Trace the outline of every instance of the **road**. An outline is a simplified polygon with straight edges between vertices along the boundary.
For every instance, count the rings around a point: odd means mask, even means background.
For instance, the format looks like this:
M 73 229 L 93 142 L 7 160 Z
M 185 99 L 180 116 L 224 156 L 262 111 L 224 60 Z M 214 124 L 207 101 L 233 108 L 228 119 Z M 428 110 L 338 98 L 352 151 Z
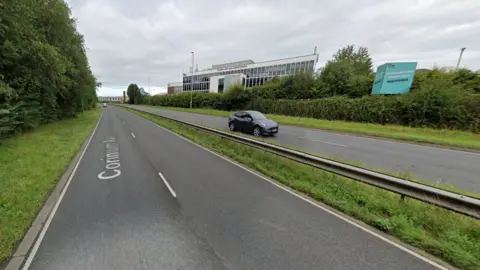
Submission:
M 326 269 L 330 270 L 397 269 L 421 270 L 437 269 L 434 264 L 356 226 L 242 168 L 173 134 L 140 117 L 120 108 L 106 107 L 98 127 L 60 204 L 36 252 L 31 254 L 32 262 L 29 269 L 250 269 Z
M 476 153 L 398 142 L 323 131 L 298 127 L 280 125 L 279 133 L 274 137 L 265 139 L 278 144 L 315 154 L 328 157 L 334 157 L 360 164 L 364 167 L 402 175 L 408 175 L 423 180 L 457 187 L 464 190 L 480 193 L 480 153 Z M 136 106 L 142 110 L 177 119 L 220 129 L 228 130 L 227 118 L 147 107 Z

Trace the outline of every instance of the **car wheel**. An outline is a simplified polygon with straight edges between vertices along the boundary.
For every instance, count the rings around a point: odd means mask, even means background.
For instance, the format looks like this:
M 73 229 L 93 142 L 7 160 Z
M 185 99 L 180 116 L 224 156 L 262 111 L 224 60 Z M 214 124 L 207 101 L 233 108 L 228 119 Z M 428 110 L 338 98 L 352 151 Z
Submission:
M 253 135 L 257 137 L 261 136 L 261 130 L 258 126 L 256 127 L 255 127 L 253 131 Z
M 229 124 L 229 130 L 233 132 L 234 131 L 236 130 L 235 124 L 232 122 L 230 123 Z

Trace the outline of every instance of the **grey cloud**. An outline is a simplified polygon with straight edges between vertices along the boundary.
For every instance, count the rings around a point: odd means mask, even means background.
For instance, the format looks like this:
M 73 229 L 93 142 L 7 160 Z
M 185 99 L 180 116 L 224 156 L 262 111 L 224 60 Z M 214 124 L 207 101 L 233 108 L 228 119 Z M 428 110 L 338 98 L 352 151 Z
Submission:
M 90 62 L 94 72 L 106 88 L 122 88 L 134 81 L 145 87 L 150 76 L 152 86 L 163 89 L 170 81 L 181 81 L 182 72 L 187 72 L 191 62 L 190 52 L 195 51 L 195 62 L 203 69 L 213 64 L 246 59 L 262 61 L 312 53 L 314 45 L 318 46 L 320 66 L 339 48 L 348 44 L 368 46 L 376 65 L 386 61 L 417 60 L 420 67 L 431 67 L 435 64 L 442 66 L 455 66 L 460 47 L 467 47 L 462 65 L 475 69 L 480 69 L 480 0 L 394 0 L 390 1 L 374 0 L 357 1 L 353 0 L 334 1 L 320 0 L 227 0 L 223 1 L 171 0 L 160 1 L 148 0 L 67 0 L 72 8 L 73 14 L 78 20 L 79 29 L 85 36 Z

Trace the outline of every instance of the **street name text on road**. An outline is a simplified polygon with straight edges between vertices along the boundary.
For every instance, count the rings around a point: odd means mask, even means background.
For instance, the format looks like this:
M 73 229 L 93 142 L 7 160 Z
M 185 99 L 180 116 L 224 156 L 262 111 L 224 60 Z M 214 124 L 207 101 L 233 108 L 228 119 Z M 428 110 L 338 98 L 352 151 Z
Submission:
M 105 170 L 99 173 L 97 177 L 102 180 L 109 179 L 113 179 L 121 175 L 121 170 L 119 169 L 121 166 L 119 156 L 119 146 L 114 136 L 110 136 L 102 143 L 106 143 L 106 157 L 105 162 L 106 160 Z

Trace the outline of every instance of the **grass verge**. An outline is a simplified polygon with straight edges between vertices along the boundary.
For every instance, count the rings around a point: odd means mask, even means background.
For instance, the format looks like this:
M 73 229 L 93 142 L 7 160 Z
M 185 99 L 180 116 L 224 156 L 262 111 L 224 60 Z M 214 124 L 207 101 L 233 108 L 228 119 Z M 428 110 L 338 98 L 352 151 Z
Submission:
M 396 125 L 386 125 L 363 123 L 340 121 L 332 121 L 310 118 L 268 114 L 269 118 L 276 121 L 280 124 L 320 129 L 339 132 L 394 139 L 412 142 L 432 144 L 457 148 L 480 150 L 480 134 L 463 131 L 425 128 L 415 128 Z M 202 109 L 196 108 L 192 109 L 184 108 L 169 107 L 149 106 L 157 108 L 218 116 L 228 116 L 233 112 L 210 109 Z
M 398 195 L 342 177 L 273 155 L 262 151 L 189 128 L 140 112 L 130 109 L 124 108 L 173 131 L 203 146 L 239 162 L 272 178 L 279 182 L 360 220 L 446 261 L 459 268 L 471 270 L 480 268 L 480 221 L 410 199 L 400 200 Z
M 71 160 L 77 153 L 95 125 L 102 111 L 98 109 L 87 111 L 77 118 L 65 120 L 41 126 L 30 132 L 3 141 L 0 145 L 0 264 L 5 263 L 15 250 L 16 246 L 30 226 L 52 189 L 53 189 Z

